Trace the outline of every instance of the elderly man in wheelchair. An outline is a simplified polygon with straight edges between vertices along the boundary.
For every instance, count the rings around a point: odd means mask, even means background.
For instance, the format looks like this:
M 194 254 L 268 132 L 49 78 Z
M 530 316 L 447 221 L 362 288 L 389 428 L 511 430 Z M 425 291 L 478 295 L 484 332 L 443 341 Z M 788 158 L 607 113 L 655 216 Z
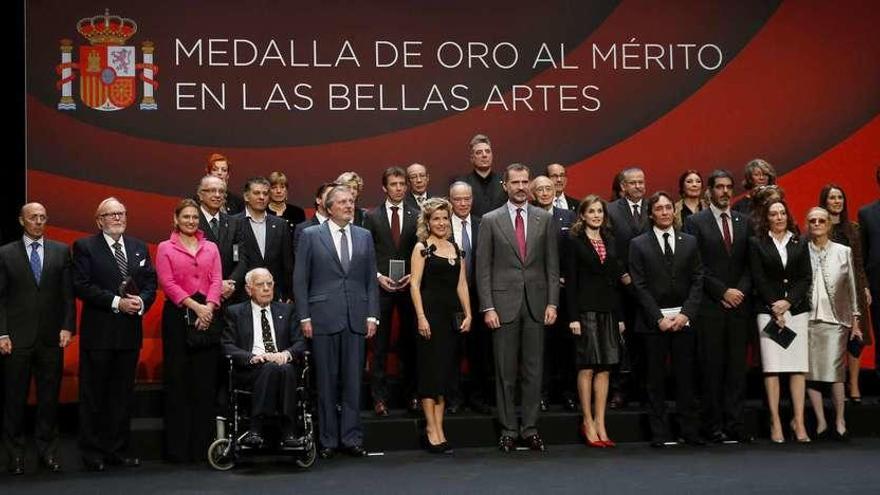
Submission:
M 226 327 L 222 340 L 224 350 L 230 361 L 229 398 L 229 418 L 218 418 L 217 440 L 211 445 L 208 454 L 210 464 L 218 469 L 230 469 L 241 451 L 288 451 L 301 454 L 308 462 L 296 462 L 306 468 L 314 461 L 313 429 L 306 382 L 308 373 L 308 355 L 293 305 L 274 301 L 274 282 L 271 273 L 263 268 L 256 268 L 246 274 L 245 281 L 250 300 L 229 306 L 226 311 Z M 250 395 L 250 417 L 242 415 L 240 399 Z M 242 423 L 249 423 L 247 432 L 240 432 Z

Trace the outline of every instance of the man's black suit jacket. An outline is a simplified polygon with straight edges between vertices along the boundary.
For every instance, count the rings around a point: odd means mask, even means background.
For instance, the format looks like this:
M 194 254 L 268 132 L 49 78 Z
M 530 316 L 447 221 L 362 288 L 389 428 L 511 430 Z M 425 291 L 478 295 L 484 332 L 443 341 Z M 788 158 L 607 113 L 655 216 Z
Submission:
M 76 312 L 70 251 L 67 245 L 44 238 L 42 267 L 40 283 L 36 283 L 23 240 L 14 241 L 0 247 L 0 336 L 7 335 L 12 339 L 13 348 L 27 349 L 38 343 L 48 346 L 58 346 L 60 329 L 76 332 Z
M 266 228 L 265 249 L 265 257 L 260 251 L 246 211 L 234 216 L 239 223 L 241 244 L 239 250 L 240 254 L 246 261 L 245 273 L 255 268 L 261 267 L 269 270 L 273 277 L 275 285 L 275 298 L 284 301 L 293 298 L 292 284 L 293 274 L 293 254 L 292 241 L 288 224 L 284 219 L 269 214 L 265 215 Z
M 390 222 L 383 203 L 377 207 L 368 211 L 365 217 L 365 228 L 370 231 L 373 238 L 376 255 L 377 271 L 383 275 L 387 276 L 389 272 L 389 261 L 393 259 L 405 260 L 406 274 L 410 273 L 410 259 L 417 240 L 416 235 L 416 226 L 420 210 L 411 209 L 402 204 L 402 208 L 399 212 L 402 225 L 399 245 L 395 247 L 391 234 Z
M 730 312 L 746 318 L 750 313 L 750 299 L 752 288 L 752 280 L 749 262 L 749 238 L 752 231 L 750 220 L 741 213 L 731 210 L 729 222 L 733 239 L 732 247 L 729 254 L 725 246 L 722 233 L 711 208 L 706 208 L 699 212 L 691 215 L 685 221 L 684 232 L 691 234 L 697 239 L 703 265 L 703 288 L 704 292 L 701 304 L 702 312 L 721 313 Z M 746 297 L 742 304 L 732 310 L 725 309 L 722 304 L 723 294 L 731 288 L 740 290 Z
M 254 332 L 263 330 L 254 328 L 251 300 L 229 306 L 225 312 L 226 325 L 222 338 L 225 354 L 232 357 L 234 364 L 239 367 L 244 367 L 248 366 L 253 355 Z M 305 352 L 306 346 L 296 314 L 294 305 L 273 301 L 270 305 L 277 348 L 279 352 L 287 350 L 294 357 Z
M 696 238 L 688 234 L 674 231 L 675 239 L 674 254 L 672 264 L 667 263 L 654 231 L 651 229 L 632 240 L 630 244 L 629 272 L 632 278 L 634 291 L 641 309 L 636 320 L 635 331 L 644 333 L 659 332 L 658 322 L 663 316 L 660 309 L 667 308 L 682 307 L 681 312 L 688 317 L 692 324 L 696 322 L 703 289 L 703 270 Z
M 143 300 L 143 310 L 141 315 L 130 315 L 112 310 L 112 300 L 118 295 L 123 279 L 110 246 L 106 242 L 103 233 L 76 240 L 73 246 L 73 282 L 76 295 L 82 300 L 82 315 L 80 323 L 80 348 L 84 350 L 128 350 L 139 349 L 142 344 L 142 314 L 147 312 L 155 300 L 157 284 L 156 274 L 146 244 L 142 241 L 126 235 L 122 236 L 126 252 L 128 271 L 139 290 L 138 296 Z
M 630 241 L 637 236 L 650 229 L 650 222 L 648 212 L 640 211 L 641 217 L 641 221 L 637 223 L 634 218 L 628 202 L 625 198 L 621 198 L 608 204 L 608 215 L 612 225 L 612 230 L 616 244 L 616 251 L 625 265 L 623 266 L 628 266 Z M 642 199 L 642 211 L 646 207 L 647 201 Z
M 237 217 L 220 212 L 218 222 L 218 234 L 215 235 L 201 209 L 199 209 L 199 227 L 203 232 L 206 239 L 216 244 L 221 257 L 222 275 L 224 280 L 235 280 L 238 288 L 243 286 L 244 276 L 246 272 L 247 262 L 243 259 L 240 245 L 241 241 L 241 220 Z M 235 254 L 237 248 L 239 252 L 237 261 Z

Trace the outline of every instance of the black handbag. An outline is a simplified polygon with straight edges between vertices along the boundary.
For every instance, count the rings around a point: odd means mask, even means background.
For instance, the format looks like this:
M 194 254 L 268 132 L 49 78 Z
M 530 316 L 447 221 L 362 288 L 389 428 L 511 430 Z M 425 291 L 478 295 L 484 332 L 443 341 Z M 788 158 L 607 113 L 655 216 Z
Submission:
M 222 319 L 219 314 L 216 314 L 208 328 L 204 330 L 200 330 L 196 328 L 196 324 L 198 317 L 196 313 L 188 307 L 184 307 L 185 312 L 184 316 L 186 323 L 186 343 L 189 348 L 205 348 L 215 346 L 219 344 L 223 328 Z M 200 304 L 206 304 L 206 297 L 200 293 L 196 293 L 189 297 Z

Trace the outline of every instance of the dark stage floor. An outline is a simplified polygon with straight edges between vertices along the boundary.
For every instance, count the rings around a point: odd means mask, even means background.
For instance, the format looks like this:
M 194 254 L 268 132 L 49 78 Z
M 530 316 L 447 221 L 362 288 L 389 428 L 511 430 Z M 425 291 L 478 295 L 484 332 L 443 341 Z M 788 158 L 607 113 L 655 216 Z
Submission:
M 4 476 L 0 484 L 3 494 L 160 494 L 168 495 L 196 493 L 350 494 L 503 493 L 588 493 L 605 494 L 650 493 L 710 493 L 714 495 L 753 493 L 876 493 L 880 482 L 880 470 L 876 469 L 880 438 L 859 438 L 848 444 L 828 443 L 770 445 L 765 440 L 750 446 L 735 445 L 653 450 L 643 443 L 629 443 L 612 450 L 589 449 L 578 445 L 551 446 L 547 454 L 537 454 L 526 451 L 505 455 L 491 448 L 459 449 L 453 457 L 438 457 L 418 451 L 396 451 L 361 459 L 339 457 L 318 463 L 309 471 L 299 471 L 291 463 L 269 459 L 221 473 L 198 467 L 180 468 L 159 462 L 148 462 L 140 468 L 94 474 L 78 471 L 79 466 L 68 466 L 68 473 L 54 476 L 38 473 L 16 478 Z

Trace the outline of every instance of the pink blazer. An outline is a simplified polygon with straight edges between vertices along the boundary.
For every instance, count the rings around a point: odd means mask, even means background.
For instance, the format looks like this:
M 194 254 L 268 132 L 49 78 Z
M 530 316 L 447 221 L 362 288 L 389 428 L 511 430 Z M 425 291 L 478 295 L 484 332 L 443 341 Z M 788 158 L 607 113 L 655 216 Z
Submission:
M 206 296 L 206 300 L 219 306 L 222 292 L 222 272 L 219 252 L 215 244 L 205 239 L 202 231 L 197 231 L 198 248 L 194 256 L 181 244 L 179 234 L 174 230 L 168 240 L 161 242 L 158 247 L 156 259 L 156 268 L 159 284 L 168 299 L 179 306 L 185 298 L 198 292 Z

